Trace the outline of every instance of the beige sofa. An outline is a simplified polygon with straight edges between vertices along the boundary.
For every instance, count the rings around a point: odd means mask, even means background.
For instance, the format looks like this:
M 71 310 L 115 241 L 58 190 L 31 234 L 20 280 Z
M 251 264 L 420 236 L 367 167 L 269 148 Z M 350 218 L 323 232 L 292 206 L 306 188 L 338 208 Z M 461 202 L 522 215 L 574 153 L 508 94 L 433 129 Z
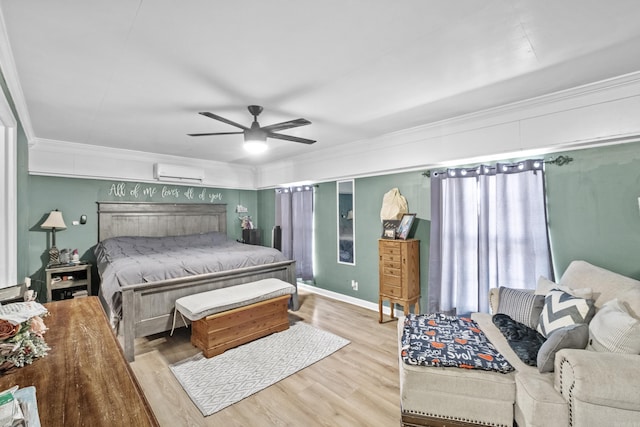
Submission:
M 524 364 L 513 351 L 502 334 L 493 323 L 491 313 L 474 313 L 472 317 L 491 341 L 515 368 L 514 372 L 503 374 L 489 371 L 413 366 L 399 361 L 402 421 L 402 426 L 460 426 L 475 425 L 512 427 L 516 421 L 518 427 L 541 426 L 640 426 L 640 355 L 592 351 L 584 349 L 561 349 L 555 355 L 554 372 L 540 373 L 537 368 Z M 572 289 L 592 288 L 596 311 L 608 301 L 617 298 L 635 319 L 640 319 L 640 282 L 581 261 L 573 261 L 558 282 Z M 492 308 L 497 308 L 497 292 L 491 292 Z M 403 319 L 399 320 L 398 334 L 401 338 Z

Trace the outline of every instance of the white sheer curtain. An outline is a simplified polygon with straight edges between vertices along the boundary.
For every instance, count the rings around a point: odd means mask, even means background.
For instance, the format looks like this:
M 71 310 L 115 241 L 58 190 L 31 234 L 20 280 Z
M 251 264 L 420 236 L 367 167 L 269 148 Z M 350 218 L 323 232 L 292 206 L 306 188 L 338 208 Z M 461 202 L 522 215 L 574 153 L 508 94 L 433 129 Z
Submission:
M 483 166 L 473 169 L 453 169 L 431 175 L 431 232 L 428 295 L 428 312 L 444 312 L 452 314 L 464 314 L 476 311 L 489 311 L 488 292 L 491 287 L 505 286 L 517 288 L 534 288 L 540 275 L 553 279 L 547 229 L 543 166 L 543 162 L 539 160 L 529 160 L 511 165 L 498 163 L 494 166 Z
M 296 277 L 310 281 L 313 277 L 312 241 L 313 237 L 313 187 L 309 186 L 292 188 L 281 188 L 276 190 L 276 225 L 280 225 L 282 232 L 282 252 L 287 258 L 296 260 Z

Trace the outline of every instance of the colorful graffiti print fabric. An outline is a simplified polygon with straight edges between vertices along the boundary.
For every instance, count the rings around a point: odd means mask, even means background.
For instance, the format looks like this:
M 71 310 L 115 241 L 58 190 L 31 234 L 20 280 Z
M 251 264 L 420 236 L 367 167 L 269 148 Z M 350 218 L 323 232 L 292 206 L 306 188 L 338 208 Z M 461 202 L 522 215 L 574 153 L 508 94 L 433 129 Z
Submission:
M 401 354 L 404 363 L 412 365 L 443 367 L 454 367 L 496 371 L 502 373 L 507 373 L 514 370 L 510 363 L 502 356 L 486 337 L 475 322 L 469 318 L 443 315 L 439 313 L 432 314 L 410 314 L 405 318 Z

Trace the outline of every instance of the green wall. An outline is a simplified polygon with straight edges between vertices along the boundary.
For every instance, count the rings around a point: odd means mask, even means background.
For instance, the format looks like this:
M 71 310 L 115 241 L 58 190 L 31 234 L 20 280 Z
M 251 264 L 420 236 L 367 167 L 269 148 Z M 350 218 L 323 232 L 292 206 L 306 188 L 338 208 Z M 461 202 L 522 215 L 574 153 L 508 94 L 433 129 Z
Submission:
M 337 264 L 337 220 L 338 222 L 336 184 L 332 182 L 319 184 L 315 191 L 315 231 L 314 264 L 315 286 L 335 292 L 374 303 L 378 302 L 378 240 L 382 233 L 380 214 L 382 200 L 385 193 L 396 186 L 407 200 L 409 212 L 417 214 L 413 237 L 420 240 L 421 278 L 422 295 L 424 300 L 428 275 L 429 223 L 430 200 L 428 178 L 423 177 L 421 172 L 412 172 L 355 179 L 355 265 Z M 351 288 L 351 280 L 357 280 L 359 289 L 356 291 Z
M 581 150 L 565 153 L 573 157 L 574 161 L 561 167 L 551 165 L 546 168 L 549 225 L 554 263 L 558 278 L 572 260 L 580 259 L 640 280 L 640 209 L 638 205 L 640 194 L 640 142 L 626 144 Z
M 193 187 L 168 184 L 157 184 L 36 176 L 31 176 L 29 185 L 30 189 L 26 197 L 30 210 L 26 217 L 26 228 L 19 231 L 19 239 L 28 243 L 27 272 L 34 282 L 34 288 L 40 296 L 44 296 L 44 269 L 48 260 L 48 251 L 51 241 L 51 232 L 40 228 L 40 224 L 44 221 L 51 210 L 57 209 L 62 212 L 67 228 L 56 233 L 56 246 L 60 249 L 65 248 L 78 249 L 82 260 L 94 261 L 93 250 L 97 242 L 97 201 L 123 201 L 181 203 L 227 203 L 227 221 L 228 235 L 236 240 L 241 238 L 239 214 L 235 213 L 236 205 L 241 204 L 249 209 L 247 214 L 252 216 L 255 226 L 259 228 L 257 191 Z M 74 220 L 79 221 L 81 215 L 87 215 L 87 223 L 83 225 L 72 225 Z M 95 284 L 99 283 L 94 270 Z
M 262 245 L 267 246 L 272 246 L 272 240 L 271 231 L 275 224 L 275 191 L 271 189 L 269 190 L 260 190 L 257 195 L 258 203 L 258 209 L 260 216 L 260 226 L 262 237 Z

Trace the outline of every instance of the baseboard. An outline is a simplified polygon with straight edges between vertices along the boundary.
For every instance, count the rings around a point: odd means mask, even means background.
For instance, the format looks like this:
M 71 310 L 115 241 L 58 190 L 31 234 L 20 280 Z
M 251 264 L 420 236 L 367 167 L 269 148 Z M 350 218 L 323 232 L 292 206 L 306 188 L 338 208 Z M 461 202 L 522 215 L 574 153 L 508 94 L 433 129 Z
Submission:
M 306 291 L 320 295 L 343 302 L 357 306 L 377 312 L 378 312 L 378 304 L 349 296 L 332 291 L 298 282 L 297 285 L 298 289 Z M 396 309 L 394 311 L 396 317 L 404 316 L 404 311 Z M 387 306 L 385 310 L 385 314 L 388 315 L 389 311 Z

